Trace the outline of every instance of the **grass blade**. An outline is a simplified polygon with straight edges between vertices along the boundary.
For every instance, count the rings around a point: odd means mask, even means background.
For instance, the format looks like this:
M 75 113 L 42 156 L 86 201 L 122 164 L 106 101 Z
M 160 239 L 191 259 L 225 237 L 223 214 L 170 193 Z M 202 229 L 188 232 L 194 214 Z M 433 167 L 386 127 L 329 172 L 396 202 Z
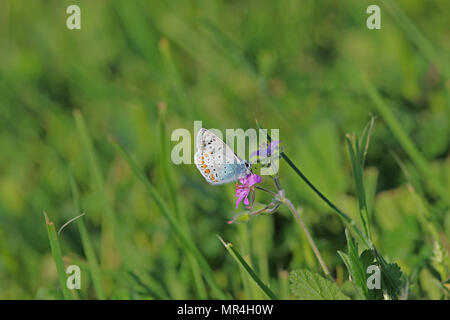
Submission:
M 160 209 L 163 216 L 168 222 L 176 236 L 178 237 L 181 243 L 195 258 L 202 269 L 205 278 L 216 296 L 221 299 L 226 299 L 227 295 L 219 288 L 214 279 L 213 272 L 209 265 L 194 243 L 186 234 L 165 202 L 151 183 L 142 172 L 137 165 L 119 144 L 112 139 L 110 140 L 116 150 L 128 164 L 135 175 L 144 185 L 152 198 Z
M 125 269 L 129 272 L 136 272 L 141 276 L 143 281 L 153 288 L 153 290 L 158 292 L 159 296 L 165 297 L 166 295 L 163 288 L 150 276 L 146 269 L 146 267 L 133 250 L 129 250 L 131 246 L 117 219 L 116 215 L 107 197 L 105 183 L 89 132 L 86 124 L 80 111 L 75 109 L 74 116 L 77 130 L 88 161 L 88 165 L 92 178 L 92 182 L 100 200 L 100 205 L 104 214 L 102 222 L 104 226 L 111 227 L 115 244 L 118 249 Z
M 369 146 L 370 142 L 370 138 L 372 134 L 374 125 L 375 117 L 371 115 L 371 118 L 369 122 L 365 127 L 361 136 L 360 144 L 359 145 L 359 149 L 362 150 L 361 161 L 361 167 L 364 168 L 366 156 L 367 156 Z
M 93 184 L 100 200 L 100 205 L 104 213 L 104 217 L 103 223 L 108 224 L 112 229 L 114 239 L 125 267 L 132 270 L 132 260 L 131 252 L 127 249 L 126 240 L 118 222 L 116 218 L 115 213 L 107 197 L 104 179 L 100 167 L 89 132 L 85 122 L 81 113 L 79 110 L 74 110 L 74 116 L 77 130 L 83 147 L 86 152 L 86 156 L 88 161 L 88 165 L 92 178 Z
M 409 156 L 414 164 L 416 165 L 420 172 L 422 177 L 431 190 L 438 194 L 443 200 L 448 202 L 448 194 L 432 173 L 425 158 L 414 144 L 410 137 L 405 131 L 401 125 L 376 89 L 372 84 L 367 77 L 362 77 L 362 81 L 370 98 L 371 98 L 376 108 L 386 122 L 394 136 Z
M 269 298 L 273 300 L 279 300 L 279 299 L 268 286 L 263 283 L 262 281 L 253 270 L 246 262 L 239 253 L 233 246 L 231 243 L 225 243 L 223 239 L 218 235 L 217 236 L 218 238 L 222 243 L 235 260 L 247 273 L 256 283 L 259 287 L 267 296 Z
M 105 300 L 105 295 L 102 286 L 101 282 L 100 269 L 97 260 L 94 248 L 91 240 L 85 223 L 83 217 L 76 222 L 78 227 L 83 248 L 85 254 L 95 290 L 97 294 L 98 299 Z M 71 169 L 69 172 L 69 178 L 72 194 L 74 206 L 74 210 L 77 215 L 81 210 L 79 191 L 74 178 Z
M 414 23 L 403 10 L 399 7 L 395 1 L 387 1 L 383 0 L 382 2 L 394 18 L 410 40 L 412 42 L 417 46 L 422 53 L 424 57 L 434 64 L 440 67 L 444 72 L 447 78 L 450 77 L 449 68 L 448 64 L 445 63 L 449 60 L 441 58 L 433 44 L 428 40 Z
M 391 153 L 396 161 L 403 172 L 408 182 L 408 190 L 412 196 L 414 201 L 417 205 L 419 212 L 418 217 L 422 224 L 432 236 L 434 240 L 440 243 L 441 241 L 439 234 L 441 232 L 436 224 L 435 226 L 436 221 L 433 221 L 433 216 L 430 212 L 428 208 L 429 204 L 425 198 L 417 189 L 418 182 L 413 178 L 406 167 L 406 166 L 395 152 L 391 151 Z
M 366 201 L 365 189 L 363 179 L 363 170 L 361 165 L 362 161 L 361 159 L 362 157 L 359 148 L 358 140 L 356 136 L 353 139 L 347 134 L 346 139 L 352 165 L 353 174 L 355 182 L 355 187 L 358 200 L 359 208 L 360 215 L 365 232 L 369 242 L 371 242 L 370 223 Z
M 237 225 L 238 237 L 238 246 L 240 251 L 244 254 L 243 258 L 249 266 L 253 268 L 252 262 L 251 247 L 252 239 L 249 233 L 249 224 L 243 223 Z M 239 268 L 239 271 L 242 282 L 243 283 L 244 291 L 248 299 L 253 300 L 264 299 L 267 297 L 260 290 L 256 283 L 249 278 L 246 272 L 243 268 Z
M 158 47 L 162 58 L 165 73 L 168 79 L 169 85 L 173 87 L 177 101 L 179 105 L 178 112 L 188 112 L 189 116 L 194 116 L 194 110 L 191 102 L 185 90 L 179 73 L 173 58 L 171 49 L 169 41 L 165 38 L 162 38 L 159 43 Z
M 65 299 L 68 300 L 73 300 L 74 298 L 72 292 L 68 289 L 66 284 L 67 278 L 63 261 L 61 248 L 60 247 L 59 242 L 54 223 L 49 220 L 47 215 L 45 211 L 42 213 L 44 214 L 47 231 L 48 236 L 52 254 L 55 262 L 58 275 L 62 291 Z
M 169 167 L 170 162 L 167 156 L 169 153 L 167 149 L 167 141 L 169 141 L 167 137 L 165 124 L 167 108 L 165 104 L 161 103 L 159 106 L 159 116 L 160 114 L 159 123 L 161 153 L 161 161 L 163 174 L 168 187 L 170 199 L 177 218 L 187 236 L 191 237 L 191 235 L 185 211 L 180 208 L 178 193 L 175 186 L 173 176 Z M 201 271 L 197 262 L 192 254 L 188 253 L 187 255 L 194 280 L 195 288 L 200 299 L 206 299 L 207 295 L 204 283 L 201 275 Z

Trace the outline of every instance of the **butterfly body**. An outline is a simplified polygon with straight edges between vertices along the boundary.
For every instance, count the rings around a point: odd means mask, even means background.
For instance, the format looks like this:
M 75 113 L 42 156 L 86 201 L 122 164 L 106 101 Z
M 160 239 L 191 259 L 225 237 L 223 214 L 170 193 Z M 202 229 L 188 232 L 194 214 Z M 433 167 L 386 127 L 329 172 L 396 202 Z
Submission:
M 210 184 L 217 185 L 228 183 L 244 177 L 251 173 L 249 164 L 237 156 L 223 141 L 210 131 L 204 128 L 199 130 L 197 137 L 197 151 L 194 157 L 194 162 L 201 173 Z

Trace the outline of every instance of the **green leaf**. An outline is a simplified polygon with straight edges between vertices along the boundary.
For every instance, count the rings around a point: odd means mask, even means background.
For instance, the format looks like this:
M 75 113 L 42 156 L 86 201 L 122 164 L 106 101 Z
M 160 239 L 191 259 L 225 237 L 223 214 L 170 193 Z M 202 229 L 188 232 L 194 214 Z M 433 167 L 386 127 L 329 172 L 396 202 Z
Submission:
M 345 233 L 347 238 L 348 254 L 338 251 L 338 253 L 346 266 L 352 281 L 357 291 L 362 298 L 371 300 L 378 299 L 382 299 L 382 290 L 370 289 L 367 286 L 367 280 L 369 276 L 367 273 L 367 268 L 371 265 L 375 264 L 375 257 L 371 249 L 364 250 L 359 256 L 358 253 L 358 246 L 355 240 L 351 236 L 348 230 L 346 228 Z
M 349 256 L 345 253 L 341 251 L 337 250 L 339 251 L 337 251 L 339 255 L 341 258 L 349 271 L 349 273 L 351 269 L 350 264 Z
M 373 251 L 376 256 L 376 258 L 380 265 L 382 277 L 382 288 L 392 299 L 407 298 L 406 286 L 407 282 L 399 267 L 396 263 L 388 263 L 376 249 Z
M 387 263 L 384 268 L 384 272 L 382 272 L 382 283 L 385 288 L 387 293 L 392 297 L 397 297 L 397 293 L 401 297 L 403 287 L 404 289 L 406 279 L 404 278 L 399 266 L 395 263 Z
M 366 280 L 367 276 L 365 267 L 362 261 L 359 256 L 358 250 L 358 246 L 355 240 L 351 236 L 348 230 L 346 228 L 345 232 L 347 240 L 348 252 L 348 261 L 346 264 L 352 281 L 356 286 L 361 296 L 366 299 L 368 298 L 368 289 L 366 284 Z
M 346 138 L 352 166 L 356 192 L 358 200 L 360 216 L 362 221 L 365 233 L 369 241 L 371 241 L 370 223 L 369 219 L 368 214 L 364 184 L 363 179 L 362 156 L 359 147 L 358 138 L 347 135 Z
M 369 266 L 376 264 L 376 260 L 372 249 L 367 249 L 362 252 L 359 258 L 363 266 L 363 270 L 365 270 L 365 275 L 366 287 L 367 289 L 367 280 L 370 275 L 366 273 Z M 372 300 L 382 300 L 383 298 L 383 293 L 381 289 L 370 289 L 366 290 L 368 291 L 367 299 Z
M 291 271 L 289 278 L 291 290 L 296 297 L 302 300 L 349 300 L 349 297 L 346 296 L 335 283 L 325 278 L 318 274 L 305 269 Z
M 362 264 L 365 268 L 366 271 L 367 269 L 367 267 L 375 263 L 375 259 L 371 249 L 366 249 L 368 250 L 365 250 L 361 253 L 360 258 Z

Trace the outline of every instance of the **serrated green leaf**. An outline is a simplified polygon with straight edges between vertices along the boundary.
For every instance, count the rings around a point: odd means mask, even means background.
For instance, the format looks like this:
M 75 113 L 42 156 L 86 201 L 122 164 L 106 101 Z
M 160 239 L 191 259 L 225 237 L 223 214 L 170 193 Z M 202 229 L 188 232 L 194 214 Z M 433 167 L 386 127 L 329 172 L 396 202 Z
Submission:
M 368 298 L 368 289 L 366 283 L 366 270 L 362 262 L 359 257 L 358 246 L 355 240 L 351 236 L 348 230 L 346 228 L 345 232 L 347 240 L 348 250 L 348 257 L 350 266 L 349 272 L 351 276 L 352 280 L 358 289 L 362 297 L 366 299 Z
M 367 270 L 369 266 L 376 264 L 375 256 L 374 255 L 372 250 L 371 249 L 367 249 L 362 252 L 360 256 L 360 260 L 366 273 L 365 276 L 366 286 L 367 288 L 367 280 L 369 276 L 369 274 L 367 274 Z M 368 294 L 367 299 L 372 300 L 376 300 L 383 299 L 382 290 L 380 289 L 368 289 Z
M 398 264 L 394 263 L 387 263 L 385 269 L 385 273 L 383 274 L 389 274 L 391 280 L 389 281 L 393 281 L 393 285 L 386 281 L 386 277 L 382 277 L 382 283 L 384 279 L 385 280 L 384 282 L 390 284 L 385 286 L 388 294 L 393 297 L 394 297 L 401 293 L 401 289 L 404 285 L 404 280 L 403 275 Z
M 367 267 L 375 263 L 375 258 L 373 254 L 371 249 L 366 249 L 361 253 L 360 258 L 361 262 L 365 268 L 366 270 L 367 268 Z
M 393 299 L 399 299 L 400 296 L 407 296 L 407 292 L 403 292 L 406 285 L 406 279 L 403 275 L 401 271 L 399 266 L 395 263 L 388 263 L 376 249 L 373 251 L 376 256 L 376 258 L 380 265 L 382 277 L 382 287 L 385 292 Z
M 293 293 L 298 299 L 305 300 L 349 300 L 349 297 L 345 295 L 335 283 L 329 280 L 324 278 L 318 274 L 305 269 L 291 271 L 289 276 L 290 288 Z

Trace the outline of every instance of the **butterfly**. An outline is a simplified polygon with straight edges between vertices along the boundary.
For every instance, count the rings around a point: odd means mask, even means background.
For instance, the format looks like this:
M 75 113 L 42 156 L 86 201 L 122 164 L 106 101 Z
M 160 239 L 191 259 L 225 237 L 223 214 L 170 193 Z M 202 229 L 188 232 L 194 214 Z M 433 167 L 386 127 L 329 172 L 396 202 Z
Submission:
M 197 137 L 197 151 L 194 157 L 194 161 L 199 171 L 210 184 L 216 185 L 225 184 L 245 177 L 251 173 L 250 168 L 250 164 L 236 155 L 229 146 L 209 130 L 203 128 L 199 130 Z

